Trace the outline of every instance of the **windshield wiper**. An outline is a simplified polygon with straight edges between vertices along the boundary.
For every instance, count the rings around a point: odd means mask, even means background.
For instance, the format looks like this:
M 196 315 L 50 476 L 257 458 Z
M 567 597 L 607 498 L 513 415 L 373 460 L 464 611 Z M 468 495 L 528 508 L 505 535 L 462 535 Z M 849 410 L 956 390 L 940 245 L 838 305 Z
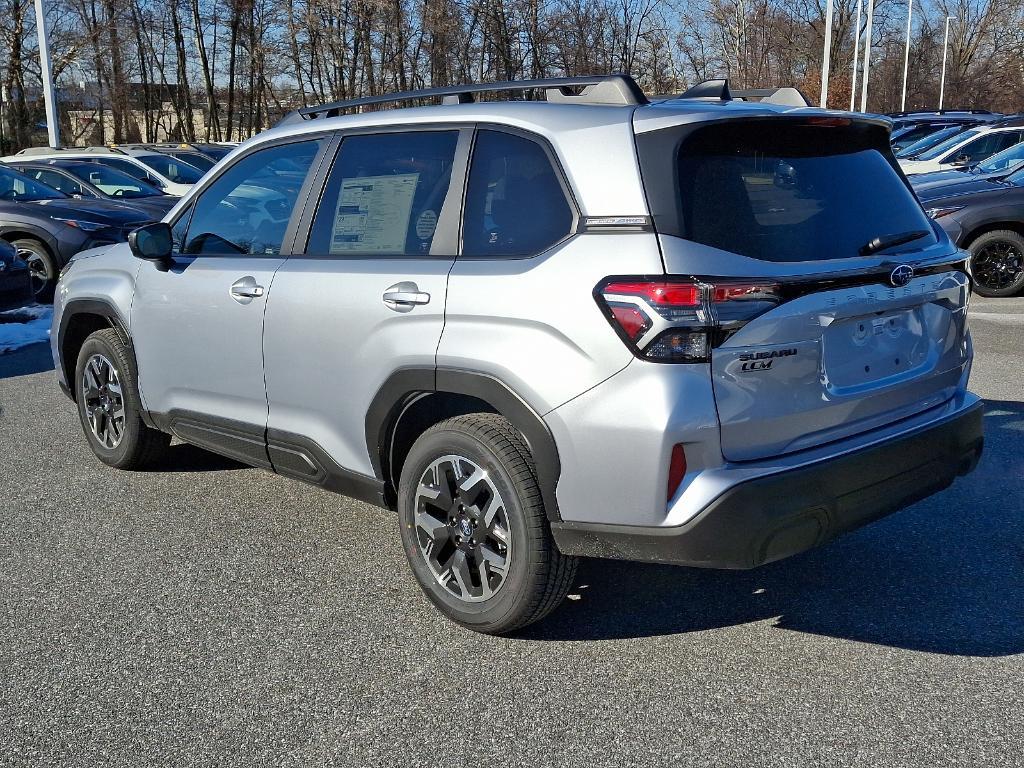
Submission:
M 875 237 L 859 249 L 860 255 L 865 256 L 922 238 L 931 233 L 927 230 L 917 230 L 907 232 Z

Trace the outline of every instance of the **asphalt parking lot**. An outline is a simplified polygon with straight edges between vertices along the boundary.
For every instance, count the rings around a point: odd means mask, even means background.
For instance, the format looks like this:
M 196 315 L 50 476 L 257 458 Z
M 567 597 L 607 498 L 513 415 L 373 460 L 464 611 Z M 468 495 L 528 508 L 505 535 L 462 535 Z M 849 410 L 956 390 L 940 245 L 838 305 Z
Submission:
M 585 562 L 570 600 L 553 616 L 514 639 L 478 636 L 446 622 L 421 596 L 406 566 L 394 520 L 387 513 L 179 445 L 159 471 L 123 474 L 100 465 L 88 451 L 72 407 L 56 388 L 44 344 L 0 358 L 0 764 L 37 766 L 320 765 L 436 766 L 483 765 L 845 765 L 1010 766 L 1024 761 L 1024 300 L 976 301 L 972 306 L 976 359 L 972 388 L 988 399 L 986 454 L 977 472 L 941 494 L 824 548 L 756 571 L 725 573 L 600 561 Z

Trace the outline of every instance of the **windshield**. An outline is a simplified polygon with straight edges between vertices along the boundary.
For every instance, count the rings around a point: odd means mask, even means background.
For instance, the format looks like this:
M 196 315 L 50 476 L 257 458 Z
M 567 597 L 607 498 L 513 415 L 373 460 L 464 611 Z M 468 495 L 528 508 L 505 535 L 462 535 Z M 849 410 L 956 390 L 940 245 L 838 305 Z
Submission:
M 1024 162 L 1024 143 L 1019 143 L 1003 151 L 993 155 L 977 165 L 974 170 L 977 173 L 990 173 L 1014 168 Z
M 953 136 L 937 144 L 930 149 L 917 155 L 916 159 L 926 161 L 936 159 L 951 149 L 979 135 L 982 131 L 978 129 L 973 129 Z
M 169 153 L 169 154 L 197 168 L 204 173 L 212 168 L 215 163 L 208 158 L 200 154 L 184 152 L 180 153 Z
M 645 184 L 658 231 L 726 251 L 765 261 L 798 262 L 857 257 L 875 239 L 893 244 L 875 249 L 880 252 L 913 251 L 937 242 L 927 216 L 889 160 L 886 130 L 866 123 L 827 128 L 815 124 L 777 118 L 769 120 L 747 120 L 696 129 L 679 145 L 675 175 L 667 165 L 664 153 L 678 141 L 668 129 L 637 135 Z M 922 235 L 906 242 L 896 242 L 896 236 L 918 232 Z M 655 134 L 667 134 L 662 144 Z
M 199 181 L 203 174 L 199 169 L 174 157 L 167 155 L 150 154 L 136 156 L 137 159 L 172 182 L 180 184 L 194 184 Z
M 160 195 L 164 193 L 133 177 L 109 167 L 95 164 L 76 164 L 62 167 L 63 169 L 85 182 L 91 184 L 108 197 L 127 199 L 136 199 Z
M 208 145 L 203 145 L 200 150 L 206 155 L 214 159 L 214 161 L 218 161 L 226 156 L 231 150 L 231 148 L 225 147 L 219 147 Z
M 8 168 L 0 167 L 0 200 L 10 200 L 22 202 L 67 198 L 65 194 L 47 185 L 33 179 L 21 173 Z
M 945 140 L 950 137 L 959 135 L 963 132 L 963 128 L 959 126 L 955 127 L 949 127 L 939 130 L 931 132 L 913 142 L 900 151 L 896 153 L 897 157 L 903 159 L 915 158 L 920 153 Z

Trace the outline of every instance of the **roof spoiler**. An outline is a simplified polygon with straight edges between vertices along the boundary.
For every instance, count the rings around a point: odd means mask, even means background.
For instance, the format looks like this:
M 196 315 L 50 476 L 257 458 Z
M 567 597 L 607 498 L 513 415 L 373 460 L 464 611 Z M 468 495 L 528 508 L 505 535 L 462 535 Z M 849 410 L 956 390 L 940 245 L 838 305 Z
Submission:
M 700 99 L 728 101 L 732 100 L 755 101 L 783 106 L 802 107 L 813 106 L 803 93 L 795 87 L 783 87 L 737 90 L 730 90 L 727 79 L 711 79 L 698 84 L 690 88 L 680 95 L 670 98 L 679 99 Z

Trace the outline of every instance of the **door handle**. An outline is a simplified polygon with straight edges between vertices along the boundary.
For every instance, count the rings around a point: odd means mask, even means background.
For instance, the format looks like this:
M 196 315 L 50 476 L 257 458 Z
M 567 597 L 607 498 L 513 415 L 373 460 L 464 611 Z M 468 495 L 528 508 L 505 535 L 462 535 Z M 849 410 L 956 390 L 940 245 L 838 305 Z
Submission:
M 382 297 L 384 303 L 388 308 L 398 312 L 409 312 L 417 305 L 423 305 L 429 303 L 431 297 L 429 293 L 421 292 L 415 282 L 404 281 L 388 287 Z
M 240 303 L 245 304 L 249 303 L 255 298 L 262 297 L 265 291 L 263 286 L 257 284 L 255 278 L 251 276 L 246 276 L 241 278 L 232 284 L 230 290 L 231 297 Z

